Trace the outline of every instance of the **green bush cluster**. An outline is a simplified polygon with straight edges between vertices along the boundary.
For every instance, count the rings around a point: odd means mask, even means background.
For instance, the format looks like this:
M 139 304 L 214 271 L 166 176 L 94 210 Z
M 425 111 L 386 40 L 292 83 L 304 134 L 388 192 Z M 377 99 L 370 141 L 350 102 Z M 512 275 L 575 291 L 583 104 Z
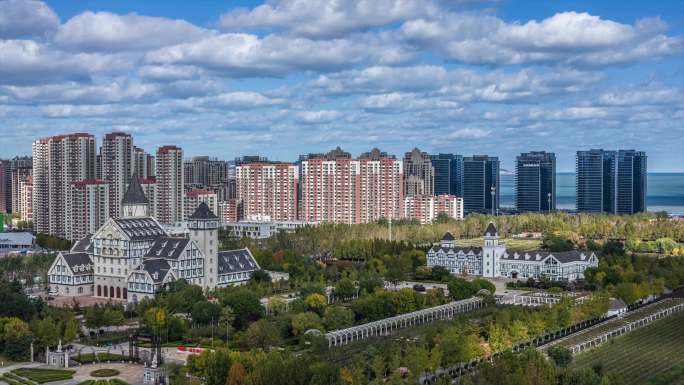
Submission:
M 75 371 L 71 370 L 50 369 L 30 368 L 21 368 L 19 369 L 12 370 L 13 374 L 29 379 L 40 384 L 49 382 L 58 381 L 68 380 L 73 378 Z
M 120 379 L 116 378 L 112 379 L 97 379 L 99 380 L 92 379 L 80 382 L 76 385 L 129 385 L 128 383 Z
M 5 373 L 2 377 L 3 381 L 7 382 L 10 385 L 36 385 L 35 383 L 29 380 L 20 377 L 15 374 L 11 373 Z
M 104 368 L 102 369 L 98 369 L 91 372 L 90 375 L 93 377 L 113 377 L 121 373 L 118 370 L 109 368 Z

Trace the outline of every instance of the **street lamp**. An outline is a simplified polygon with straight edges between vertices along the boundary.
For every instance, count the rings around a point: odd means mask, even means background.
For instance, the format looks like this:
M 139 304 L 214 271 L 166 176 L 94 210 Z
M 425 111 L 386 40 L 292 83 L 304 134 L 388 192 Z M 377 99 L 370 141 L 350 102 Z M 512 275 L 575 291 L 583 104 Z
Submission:
M 492 215 L 496 216 L 495 198 L 496 192 L 496 188 L 495 186 L 491 186 L 491 191 Z
M 548 212 L 551 212 L 551 198 L 552 194 L 549 192 L 548 191 L 547 196 Z

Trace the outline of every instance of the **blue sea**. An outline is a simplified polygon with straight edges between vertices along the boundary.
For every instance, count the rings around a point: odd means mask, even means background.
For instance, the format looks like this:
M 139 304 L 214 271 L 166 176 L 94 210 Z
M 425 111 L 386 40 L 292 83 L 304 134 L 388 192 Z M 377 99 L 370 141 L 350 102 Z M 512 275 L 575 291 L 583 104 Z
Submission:
M 647 207 L 648 211 L 666 211 L 669 213 L 684 213 L 684 173 L 649 173 L 647 176 Z M 557 173 L 557 209 L 575 209 L 575 173 Z M 515 203 L 515 177 L 512 175 L 501 175 L 500 179 L 502 191 L 501 200 L 501 206 L 506 207 L 514 207 Z

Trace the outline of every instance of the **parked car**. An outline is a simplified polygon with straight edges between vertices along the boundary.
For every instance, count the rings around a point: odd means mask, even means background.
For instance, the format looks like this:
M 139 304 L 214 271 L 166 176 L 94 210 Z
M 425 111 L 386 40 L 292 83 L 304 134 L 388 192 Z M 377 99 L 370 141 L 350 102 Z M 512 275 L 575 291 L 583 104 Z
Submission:
M 413 290 L 420 292 L 425 292 L 426 290 L 425 286 L 421 284 L 416 284 L 413 286 Z

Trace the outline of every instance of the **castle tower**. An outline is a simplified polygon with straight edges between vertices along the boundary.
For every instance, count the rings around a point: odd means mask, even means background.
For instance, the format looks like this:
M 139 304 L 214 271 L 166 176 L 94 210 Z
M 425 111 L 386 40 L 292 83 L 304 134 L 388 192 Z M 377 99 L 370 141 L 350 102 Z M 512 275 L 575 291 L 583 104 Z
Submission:
M 499 267 L 498 265 L 501 258 L 505 253 L 505 245 L 499 243 L 499 235 L 494 223 L 490 222 L 487 227 L 484 234 L 483 258 L 482 275 L 485 277 L 493 278 L 499 276 Z
M 124 218 L 149 217 L 149 202 L 142 189 L 137 174 L 134 173 L 131 179 L 127 190 L 122 201 L 122 214 Z
M 193 214 L 188 219 L 188 228 L 190 232 L 190 239 L 196 242 L 205 257 L 204 264 L 204 282 L 203 287 L 211 289 L 216 287 L 218 279 L 218 233 L 219 219 L 209 208 L 205 202 L 201 202 Z

